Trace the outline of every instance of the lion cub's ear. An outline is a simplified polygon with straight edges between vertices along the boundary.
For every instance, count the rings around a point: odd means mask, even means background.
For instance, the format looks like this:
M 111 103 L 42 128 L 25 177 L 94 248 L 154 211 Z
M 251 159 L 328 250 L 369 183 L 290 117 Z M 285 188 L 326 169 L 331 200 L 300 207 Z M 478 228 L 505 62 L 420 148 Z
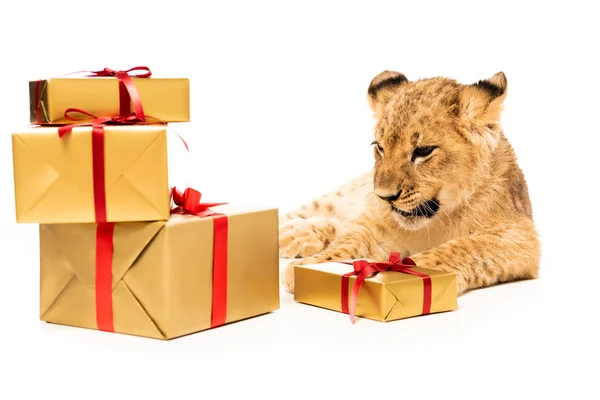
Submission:
M 490 78 L 464 87 L 460 95 L 460 110 L 461 116 L 471 123 L 479 127 L 491 127 L 500 123 L 500 117 L 504 100 L 507 93 L 507 78 L 503 72 L 498 72 Z
M 374 77 L 370 83 L 368 90 L 368 98 L 370 105 L 377 117 L 380 117 L 385 106 L 397 92 L 402 85 L 408 82 L 406 76 L 401 73 L 393 71 L 388 71 L 386 70 Z

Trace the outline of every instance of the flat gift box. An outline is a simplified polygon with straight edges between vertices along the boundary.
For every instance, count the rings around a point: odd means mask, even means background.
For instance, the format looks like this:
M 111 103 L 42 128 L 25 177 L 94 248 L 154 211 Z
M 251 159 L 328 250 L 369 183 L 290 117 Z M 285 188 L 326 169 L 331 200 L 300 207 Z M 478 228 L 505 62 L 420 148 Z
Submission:
M 60 139 L 57 127 L 34 127 L 25 128 L 12 134 L 13 165 L 16 219 L 18 223 L 87 223 L 96 222 L 92 141 L 92 127 L 75 127 L 71 133 Z M 170 195 L 168 183 L 167 144 L 167 126 L 163 124 L 149 125 L 104 126 L 104 172 L 106 215 L 107 222 L 167 220 L 170 214 Z
M 225 240 L 221 234 L 217 242 L 226 253 L 219 255 L 221 262 L 226 255 L 225 276 L 221 272 L 220 295 L 213 290 L 217 283 L 213 264 L 219 250 L 215 249 L 215 220 L 211 217 L 173 214 L 168 221 L 115 223 L 112 238 L 113 248 L 100 248 L 99 228 L 110 224 L 40 224 L 40 319 L 46 322 L 76 327 L 94 329 L 159 339 L 171 339 L 215 327 L 213 311 L 220 307 L 224 324 L 272 312 L 279 308 L 278 209 L 226 204 L 210 208 L 226 216 L 228 226 Z M 98 253 L 111 254 L 112 273 L 100 272 Z M 107 275 L 112 277 L 107 284 L 100 283 Z
M 365 280 L 361 287 L 357 297 L 356 308 L 356 316 L 384 322 L 422 315 L 424 307 L 424 279 L 418 276 L 396 271 L 383 271 Z M 352 265 L 338 262 L 329 262 L 320 264 L 294 266 L 295 280 L 294 301 L 340 312 L 344 312 L 343 300 L 342 291 L 343 275 L 353 271 Z M 456 275 L 451 273 L 416 267 L 411 267 L 413 271 L 430 276 L 431 282 L 431 300 L 429 313 L 436 313 L 456 310 L 457 304 Z M 353 286 L 356 280 L 356 276 L 349 276 L 348 281 L 347 294 L 352 293 Z M 350 298 L 348 294 L 346 301 Z
M 80 109 L 98 117 L 112 117 L 120 115 L 121 103 L 119 81 L 116 77 L 59 77 L 29 82 L 30 116 L 30 124 L 71 124 L 75 122 L 65 118 L 64 112 L 70 108 Z M 138 91 L 145 115 L 157 119 L 162 122 L 190 122 L 190 91 L 189 78 L 149 78 L 131 77 Z M 129 104 L 130 113 L 134 111 L 133 106 Z

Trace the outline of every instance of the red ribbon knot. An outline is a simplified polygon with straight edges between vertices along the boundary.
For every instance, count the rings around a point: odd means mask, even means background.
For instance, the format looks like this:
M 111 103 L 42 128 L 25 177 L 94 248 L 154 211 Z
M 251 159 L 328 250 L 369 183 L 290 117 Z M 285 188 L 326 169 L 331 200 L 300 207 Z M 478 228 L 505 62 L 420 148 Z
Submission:
M 225 204 L 227 203 L 201 203 L 201 198 L 202 196 L 200 192 L 192 188 L 186 188 L 183 193 L 179 192 L 174 186 L 171 191 L 171 196 L 175 206 L 171 210 L 171 214 L 190 214 L 200 216 L 210 216 L 208 215 L 218 214 L 208 208 Z
M 342 262 L 345 264 L 352 265 L 354 270 L 342 276 L 341 289 L 341 300 L 342 312 L 349 314 L 352 322 L 355 323 L 355 316 L 357 299 L 360 288 L 366 279 L 381 272 L 388 271 L 394 271 L 418 276 L 423 279 L 424 287 L 424 298 L 422 314 L 427 314 L 430 312 L 432 291 L 431 278 L 427 275 L 411 269 L 417 264 L 410 258 L 402 258 L 400 252 L 390 252 L 389 262 L 370 262 L 366 260 L 356 260 L 352 262 Z M 357 275 L 350 298 L 348 295 L 349 277 Z
M 109 68 L 105 68 L 100 71 L 91 71 L 91 75 L 99 76 L 116 77 L 119 81 L 120 113 L 121 116 L 128 116 L 130 113 L 130 103 L 133 104 L 134 111 L 134 115 L 142 120 L 145 120 L 145 115 L 139 93 L 131 77 L 144 78 L 149 78 L 152 74 L 149 68 L 145 66 L 138 66 L 125 70 L 116 71 Z
M 90 126 L 97 127 L 107 125 L 143 125 L 149 123 L 145 120 L 133 114 L 126 116 L 104 117 L 98 117 L 84 110 L 73 108 L 68 108 L 64 114 L 65 119 L 76 122 L 81 121 L 77 123 L 64 125 L 60 126 L 58 130 L 59 137 L 62 137 L 72 132 L 73 127 L 86 126 Z M 84 114 L 92 119 L 79 118 L 75 118 L 73 114 Z
M 117 71 L 106 67 L 102 70 L 98 71 L 91 71 L 91 74 L 99 76 L 112 76 L 117 77 L 126 75 L 132 77 L 150 77 L 152 74 L 149 68 L 145 66 L 137 66 L 127 70 L 123 70 Z M 143 71 L 143 73 L 133 73 L 136 71 Z

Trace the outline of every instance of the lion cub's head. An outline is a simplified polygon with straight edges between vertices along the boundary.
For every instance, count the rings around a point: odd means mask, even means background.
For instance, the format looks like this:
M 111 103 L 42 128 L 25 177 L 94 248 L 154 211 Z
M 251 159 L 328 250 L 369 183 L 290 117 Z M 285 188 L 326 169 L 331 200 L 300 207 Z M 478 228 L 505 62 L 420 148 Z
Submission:
M 420 229 L 440 213 L 449 213 L 461 203 L 467 201 L 480 184 L 489 167 L 491 158 L 500 140 L 500 113 L 507 90 L 507 80 L 503 73 L 499 72 L 489 79 L 465 86 L 447 78 L 437 78 L 409 81 L 401 72 L 383 71 L 372 80 L 368 89 L 368 98 L 377 119 L 373 144 L 375 157 L 374 178 L 374 190 L 376 195 L 390 205 L 399 222 L 407 229 Z

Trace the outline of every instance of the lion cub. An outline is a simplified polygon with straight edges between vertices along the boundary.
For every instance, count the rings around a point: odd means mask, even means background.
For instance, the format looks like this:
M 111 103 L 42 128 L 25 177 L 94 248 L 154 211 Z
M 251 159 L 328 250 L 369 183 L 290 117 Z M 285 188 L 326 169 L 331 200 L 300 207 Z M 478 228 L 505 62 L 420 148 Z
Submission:
M 447 78 L 436 78 L 410 81 L 401 73 L 384 70 L 371 81 L 367 96 L 377 121 L 372 144 L 374 153 L 374 167 L 372 171 L 281 218 L 280 233 L 280 255 L 285 258 L 300 258 L 289 263 L 282 273 L 282 284 L 288 292 L 294 292 L 294 265 L 363 258 L 387 260 L 391 251 L 398 251 L 414 260 L 418 266 L 456 272 L 458 293 L 513 280 L 537 278 L 540 257 L 540 245 L 534 224 L 526 181 L 517 163 L 515 153 L 503 133 L 500 123 L 502 105 L 507 93 L 507 80 L 502 72 L 473 84 L 464 85 Z

